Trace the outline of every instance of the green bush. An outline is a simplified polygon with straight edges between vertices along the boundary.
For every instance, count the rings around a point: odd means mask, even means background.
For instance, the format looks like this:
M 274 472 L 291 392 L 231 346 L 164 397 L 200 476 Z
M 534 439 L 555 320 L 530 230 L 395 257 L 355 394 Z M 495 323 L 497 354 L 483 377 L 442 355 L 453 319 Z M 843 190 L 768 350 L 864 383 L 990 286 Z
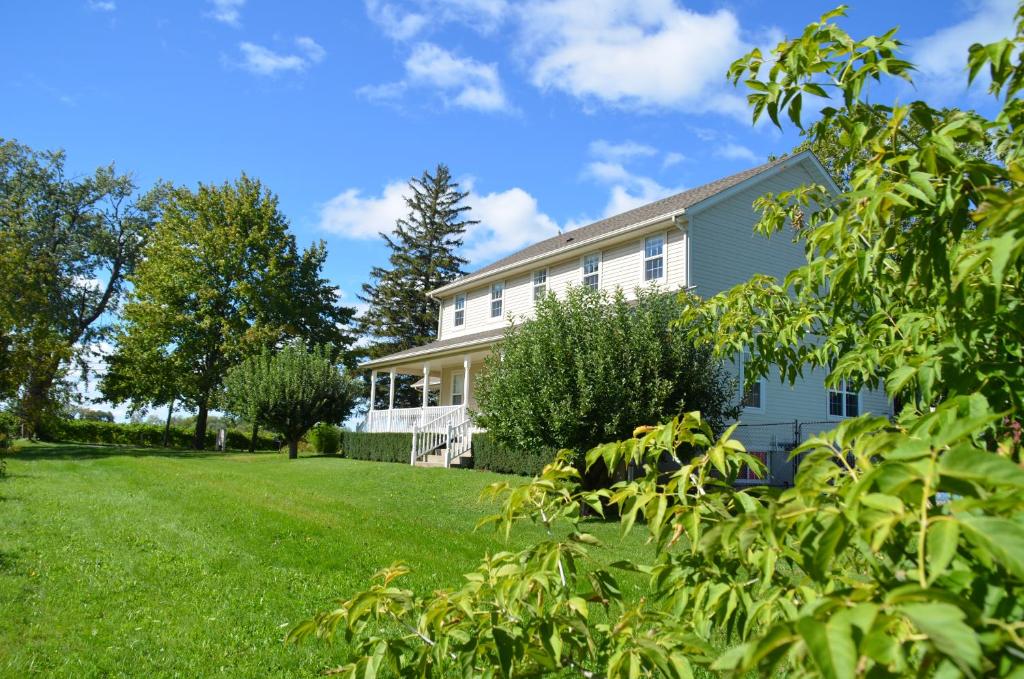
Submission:
M 126 445 L 149 447 L 159 447 L 163 445 L 164 426 L 160 425 L 137 423 L 113 423 L 91 420 L 57 420 L 48 427 L 50 436 L 56 440 L 84 443 Z M 192 448 L 193 429 L 172 426 L 169 432 L 168 445 L 173 448 Z M 245 433 L 234 430 L 227 430 L 227 443 L 228 449 L 247 450 L 249 446 L 249 436 Z M 267 436 L 259 436 L 257 440 L 257 450 L 276 450 L 277 446 L 275 440 Z M 205 449 L 214 449 L 216 444 L 216 431 L 207 431 Z
M 505 446 L 497 442 L 491 434 L 484 432 L 473 435 L 472 444 L 472 462 L 474 469 L 486 470 L 499 473 L 505 473 L 532 476 L 539 474 L 545 465 L 553 460 L 557 451 L 551 448 L 536 448 L 528 450 L 522 450 Z
M 353 459 L 405 463 L 409 463 L 412 446 L 412 433 L 385 433 L 351 432 L 342 432 L 341 445 L 345 457 Z
M 0 411 L 0 453 L 8 450 L 12 445 L 14 439 L 17 435 L 18 425 L 18 420 L 14 415 L 8 411 Z
M 340 451 L 342 433 L 339 427 L 331 424 L 323 423 L 319 423 L 309 431 L 309 441 L 316 453 L 323 455 L 335 455 Z

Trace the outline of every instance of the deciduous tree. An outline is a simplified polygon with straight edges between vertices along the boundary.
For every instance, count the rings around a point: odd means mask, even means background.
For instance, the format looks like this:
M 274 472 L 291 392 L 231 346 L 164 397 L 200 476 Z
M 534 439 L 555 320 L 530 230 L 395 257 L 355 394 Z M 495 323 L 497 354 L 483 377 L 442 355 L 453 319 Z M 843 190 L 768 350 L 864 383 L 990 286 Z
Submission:
M 37 429 L 42 414 L 51 404 L 55 385 L 73 360 L 83 358 L 109 331 L 104 319 L 118 308 L 126 277 L 132 273 L 142 246 L 158 213 L 160 189 L 140 197 L 131 176 L 117 173 L 112 164 L 83 177 L 67 176 L 64 152 L 39 152 L 13 141 L 0 139 L 0 350 L 0 396 L 15 396 L 29 435 Z M 87 373 L 88 363 L 80 359 L 79 366 Z
M 154 351 L 169 359 L 165 370 L 180 370 L 172 388 L 197 408 L 195 447 L 200 450 L 204 442 L 208 410 L 219 405 L 225 373 L 247 357 L 297 337 L 310 344 L 329 343 L 342 353 L 354 341 L 347 331 L 354 309 L 337 304 L 337 289 L 321 276 L 327 250 L 322 242 L 299 252 L 276 197 L 258 181 L 244 175 L 236 181 L 218 186 L 202 185 L 195 191 L 180 187 L 170 191 L 162 217 L 144 251 L 143 260 L 131 278 L 133 290 L 124 312 L 121 340 L 124 346 L 116 361 L 161 359 Z M 133 397 L 142 401 L 153 398 L 151 389 L 145 387 Z
M 265 424 L 281 434 L 289 445 L 289 458 L 297 458 L 299 442 L 309 429 L 319 422 L 331 425 L 340 424 L 350 413 L 360 392 L 360 383 L 338 368 L 333 358 L 336 352 L 322 345 L 309 350 L 295 343 L 287 345 L 277 353 L 266 352 L 250 358 L 230 370 L 226 378 L 227 400 L 239 414 Z

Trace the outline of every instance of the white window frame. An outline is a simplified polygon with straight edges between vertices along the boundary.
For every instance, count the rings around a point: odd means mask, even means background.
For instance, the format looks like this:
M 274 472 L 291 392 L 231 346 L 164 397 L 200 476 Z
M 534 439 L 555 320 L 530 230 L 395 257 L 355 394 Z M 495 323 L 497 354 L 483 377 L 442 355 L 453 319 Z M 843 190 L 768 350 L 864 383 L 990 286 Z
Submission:
M 491 283 L 490 292 L 490 318 L 502 318 L 504 311 L 504 307 L 503 303 L 504 297 L 505 281 Z M 498 293 L 496 298 L 495 294 L 496 289 Z M 497 308 L 495 305 L 497 302 Z
M 533 294 L 533 299 L 535 303 L 537 301 L 547 293 L 548 287 L 548 268 L 543 268 L 534 271 L 532 274 Z M 538 281 L 538 277 L 542 277 L 542 280 Z
M 741 353 L 739 364 L 739 402 L 744 412 L 757 413 L 764 413 L 766 409 L 766 399 L 767 393 L 766 384 L 766 380 L 763 376 L 758 378 L 756 385 L 759 391 L 759 406 L 748 406 L 744 404 L 746 393 L 746 373 L 745 365 L 751 360 L 748 352 Z
M 465 399 L 464 373 L 456 371 L 452 373 L 452 377 L 450 399 L 450 404 L 453 406 L 464 405 Z M 456 397 L 458 398 L 458 402 L 456 402 Z M 456 389 L 457 384 L 459 388 Z
M 668 238 L 666 233 L 656 233 L 646 236 L 643 240 L 643 257 L 641 277 L 645 283 L 663 281 L 667 279 L 667 248 Z M 652 261 L 661 259 L 661 275 L 656 277 L 647 278 L 647 264 Z M 647 241 L 656 238 L 661 239 L 661 249 L 660 254 L 652 256 L 647 255 Z
M 601 278 L 603 259 L 602 252 L 593 252 L 582 255 L 581 262 L 581 271 L 582 275 L 581 282 L 583 286 L 600 291 L 601 283 Z M 595 271 L 589 274 L 586 272 L 587 260 L 596 257 L 597 267 Z M 595 276 L 595 284 L 592 286 L 588 284 L 587 279 L 591 276 Z
M 465 323 L 466 294 L 460 294 L 455 296 L 453 306 L 453 325 L 456 327 L 462 327 Z
M 848 381 L 844 379 L 840 381 L 838 387 L 828 387 L 826 390 L 826 413 L 829 418 L 833 418 L 846 419 L 858 416 L 863 413 L 862 390 L 852 391 Z M 842 394 L 842 414 L 833 414 L 831 402 L 833 394 Z M 852 415 L 848 413 L 847 402 L 847 395 L 856 394 L 857 413 Z

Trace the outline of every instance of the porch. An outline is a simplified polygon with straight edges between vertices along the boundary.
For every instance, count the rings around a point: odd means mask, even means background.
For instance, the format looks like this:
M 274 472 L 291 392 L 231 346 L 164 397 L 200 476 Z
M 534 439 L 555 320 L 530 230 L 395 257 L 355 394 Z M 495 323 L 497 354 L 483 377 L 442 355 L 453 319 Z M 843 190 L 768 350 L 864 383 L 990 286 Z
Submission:
M 370 382 L 370 409 L 361 428 L 365 432 L 412 433 L 410 464 L 424 466 L 452 466 L 471 456 L 472 434 L 479 430 L 472 421 L 470 413 L 475 405 L 474 383 L 495 338 L 489 336 L 485 341 L 453 342 L 442 351 L 434 350 L 432 345 L 371 361 L 365 366 L 371 369 Z M 394 407 L 397 375 L 419 377 L 413 385 L 419 392 L 420 407 Z M 386 389 L 386 408 L 377 408 L 379 389 Z M 449 342 L 437 342 L 433 345 L 445 344 Z

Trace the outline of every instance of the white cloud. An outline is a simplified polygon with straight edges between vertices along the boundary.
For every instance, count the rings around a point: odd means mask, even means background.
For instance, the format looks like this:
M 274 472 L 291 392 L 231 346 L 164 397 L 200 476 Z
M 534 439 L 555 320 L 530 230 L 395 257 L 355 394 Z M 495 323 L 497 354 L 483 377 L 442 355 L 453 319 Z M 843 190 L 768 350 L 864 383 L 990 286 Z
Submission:
M 250 72 L 260 75 L 274 75 L 281 72 L 306 70 L 311 64 L 319 63 L 326 55 L 325 49 L 311 38 L 303 36 L 294 41 L 300 53 L 286 54 L 279 53 L 262 46 L 248 42 L 243 42 L 239 45 L 243 58 L 241 66 Z
M 240 22 L 240 15 L 241 9 L 244 5 L 246 0 L 209 0 L 213 6 L 208 15 L 215 20 L 233 26 L 238 26 Z
M 466 256 L 474 266 L 522 248 L 530 244 L 558 234 L 558 224 L 546 214 L 539 210 L 536 198 L 518 186 L 504 191 L 485 194 L 470 194 L 466 203 L 472 206 L 471 216 L 481 223 L 467 228 L 466 243 Z
M 368 17 L 381 28 L 387 36 L 397 41 L 407 41 L 429 30 L 447 23 L 461 23 L 483 34 L 491 33 L 499 26 L 508 13 L 508 4 L 506 0 L 419 0 L 413 3 L 398 3 L 379 0 L 364 0 Z
M 740 144 L 732 142 L 725 142 L 718 146 L 714 152 L 719 157 L 731 160 L 741 160 L 755 162 L 760 158 L 750 149 Z
M 611 143 L 603 139 L 592 141 L 588 149 L 593 156 L 609 160 L 620 160 L 638 157 L 653 156 L 657 154 L 657 149 L 651 146 L 628 140 L 617 144 Z
M 446 105 L 489 112 L 501 111 L 509 112 L 513 110 L 506 98 L 496 65 L 479 62 L 471 58 L 461 58 L 434 44 L 424 42 L 417 45 L 405 63 L 405 78 L 398 82 L 367 86 L 360 89 L 359 93 L 371 100 L 397 99 L 411 87 L 431 88 L 439 92 Z
M 986 43 L 995 41 L 1013 33 L 1012 20 L 1016 6 L 1016 0 L 982 0 L 967 3 L 968 19 L 940 30 L 916 42 L 911 41 L 911 59 L 917 66 L 921 74 L 928 80 L 943 79 L 945 88 L 950 85 L 966 87 L 966 61 L 970 45 L 976 42 Z
M 392 39 L 401 41 L 410 39 L 419 33 L 428 24 L 428 19 L 425 15 L 415 12 L 403 12 L 393 4 L 376 0 L 366 0 L 366 8 L 369 18 L 380 27 Z
M 307 36 L 300 36 L 295 39 L 295 43 L 301 51 L 305 52 L 308 60 L 313 63 L 318 63 L 322 61 L 326 55 L 326 50 L 314 40 Z
M 748 117 L 746 105 L 728 86 L 724 76 L 729 63 L 751 46 L 741 36 L 740 24 L 733 12 L 723 9 L 706 15 L 677 6 L 673 0 L 534 0 L 520 8 L 520 40 L 530 65 L 532 81 L 539 88 L 562 91 L 581 99 L 634 108 L 672 108 L 699 112 L 712 111 Z
M 678 152 L 669 152 L 665 154 L 662 164 L 663 169 L 671 167 L 684 161 L 688 158 L 683 154 Z
M 539 209 L 536 199 L 526 191 L 518 187 L 485 194 L 474 192 L 472 179 L 462 182 L 469 194 L 464 202 L 472 208 L 468 216 L 481 223 L 467 227 L 465 238 L 464 253 L 474 267 L 537 241 L 558 233 L 558 224 Z M 320 228 L 347 238 L 367 240 L 377 238 L 379 233 L 391 233 L 397 219 L 406 216 L 408 210 L 404 197 L 408 187 L 404 182 L 390 182 L 378 196 L 367 196 L 357 189 L 347 189 L 325 203 L 320 210 Z
M 597 140 L 589 145 L 590 154 L 598 159 L 585 164 L 583 176 L 609 187 L 609 198 L 604 210 L 604 216 L 612 216 L 683 190 L 678 188 L 664 186 L 653 178 L 635 173 L 628 169 L 625 164 L 631 160 L 658 155 L 658 150 L 653 147 L 629 141 L 619 144 L 612 144 L 602 140 Z
M 94 11 L 111 12 L 116 10 L 116 3 L 112 0 L 89 0 L 88 5 L 89 8 Z
M 389 233 L 393 230 L 396 219 L 405 216 L 407 209 L 403 195 L 408 188 L 406 182 L 392 182 L 386 185 L 380 196 L 364 196 L 359 189 L 347 189 L 323 204 L 320 209 L 320 228 L 347 238 L 360 239 L 375 239 L 379 233 Z

